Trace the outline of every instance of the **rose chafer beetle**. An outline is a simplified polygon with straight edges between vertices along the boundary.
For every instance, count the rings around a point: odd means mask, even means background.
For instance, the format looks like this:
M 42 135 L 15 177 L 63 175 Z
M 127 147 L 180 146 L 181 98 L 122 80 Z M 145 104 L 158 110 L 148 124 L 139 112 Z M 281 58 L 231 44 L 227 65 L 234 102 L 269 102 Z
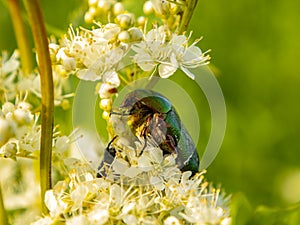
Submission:
M 175 109 L 167 98 L 159 93 L 148 89 L 137 89 L 127 94 L 120 106 L 121 116 L 129 116 L 128 123 L 134 136 L 145 139 L 145 143 L 149 139 L 154 140 L 157 145 L 162 149 L 164 154 L 176 153 L 177 155 L 176 162 L 179 168 L 183 171 L 191 171 L 194 175 L 199 169 L 199 157 L 195 146 L 191 137 L 181 121 L 178 114 Z M 109 151 L 112 151 L 112 148 L 108 147 Z M 112 112 L 112 114 L 120 114 L 118 113 Z M 103 161 L 107 161 L 104 156 Z

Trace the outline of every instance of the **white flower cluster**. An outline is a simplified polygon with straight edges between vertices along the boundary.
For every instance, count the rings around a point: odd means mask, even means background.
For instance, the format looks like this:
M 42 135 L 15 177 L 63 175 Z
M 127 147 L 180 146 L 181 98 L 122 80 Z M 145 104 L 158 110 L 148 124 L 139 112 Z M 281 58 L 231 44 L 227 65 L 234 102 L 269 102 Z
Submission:
M 61 68 L 63 67 L 59 66 L 53 66 L 52 71 L 53 80 L 54 92 L 54 104 L 55 106 L 59 106 L 66 110 L 70 107 L 70 103 L 68 99 L 69 98 L 74 96 L 74 92 L 73 94 L 70 90 L 68 76 L 65 75 L 65 71 Z M 42 98 L 41 89 L 40 76 L 37 74 L 31 78 L 31 85 L 30 92 L 34 93 L 38 98 Z
M 40 77 L 38 73 L 34 71 L 30 74 L 23 74 L 20 65 L 19 54 L 16 50 L 9 59 L 7 53 L 3 53 L 0 64 L 0 101 L 11 101 L 13 100 L 22 93 L 26 93 L 28 94 L 32 93 L 39 98 L 41 98 Z M 65 94 L 68 84 L 67 80 L 64 74 L 59 66 L 55 66 L 53 71 L 54 93 L 55 106 L 62 106 L 62 108 L 67 109 L 68 107 L 68 102 L 67 98 L 72 97 L 74 94 Z
M 50 212 L 50 215 L 40 219 L 32 224 L 36 225 L 47 224 L 52 224 L 59 221 L 65 224 L 156 224 L 230 224 L 230 219 L 227 207 L 227 200 L 220 194 L 220 190 L 209 188 L 208 183 L 204 181 L 203 172 L 191 177 L 191 171 L 181 172 L 177 167 L 175 161 L 175 155 L 163 155 L 162 150 L 157 147 L 147 145 L 139 157 L 136 152 L 140 152 L 144 145 L 138 143 L 136 149 L 129 147 L 122 146 L 122 151 L 118 151 L 117 146 L 121 145 L 120 141 L 113 146 L 116 150 L 116 157 L 111 165 L 107 164 L 106 172 L 107 177 L 95 178 L 95 172 L 85 164 L 78 161 L 73 162 L 69 173 L 69 177 L 64 180 L 57 183 L 54 188 L 46 193 L 45 202 Z
M 113 23 L 98 27 L 97 29 L 89 30 L 81 29 L 76 31 L 71 27 L 69 31 L 70 40 L 67 36 L 62 41 L 62 47 L 55 44 L 50 44 L 50 51 L 52 54 L 52 59 L 56 60 L 56 63 L 61 64 L 66 71 L 77 72 L 77 76 L 81 79 L 94 81 L 102 79 L 104 82 L 107 80 L 117 76 L 116 71 L 116 66 L 125 53 L 121 45 L 117 46 L 115 42 L 122 28 Z
M 118 65 L 125 53 L 127 48 L 127 44 L 118 42 L 118 36 L 122 29 L 116 24 L 111 23 L 104 26 L 99 25 L 99 28 L 91 30 L 82 29 L 75 32 L 73 28 L 70 28 L 69 32 L 70 40 L 67 36 L 62 41 L 62 46 L 53 43 L 49 45 L 53 63 L 57 65 L 61 65 L 64 70 L 70 73 L 75 73 L 81 79 L 94 81 L 101 80 L 101 84 L 98 91 L 101 98 L 109 99 L 116 93 L 116 89 L 120 84 L 120 80 L 116 70 Z
M 40 125 L 37 125 L 38 115 L 33 115 L 30 110 L 31 105 L 23 101 L 20 101 L 15 105 L 9 102 L 4 103 L 0 112 L 0 156 L 9 158 L 16 159 L 17 156 L 21 157 L 25 157 L 32 156 L 32 154 L 40 148 Z
M 88 3 L 89 7 L 87 11 L 84 16 L 85 22 L 90 23 L 96 20 L 106 21 L 109 19 L 112 21 L 113 18 L 118 15 L 125 12 L 125 10 L 124 6 L 122 2 L 118 2 L 115 0 L 89 0 Z
M 37 189 L 38 183 L 37 175 L 33 169 L 32 160 L 25 159 L 21 159 L 16 161 L 4 159 L 0 157 L 0 181 L 4 198 L 6 210 L 9 212 L 10 217 L 9 224 L 19 225 L 30 224 L 40 213 L 40 204 L 37 200 L 40 196 L 40 192 L 38 188 Z
M 41 126 L 38 122 L 39 115 L 38 113 L 34 114 L 31 111 L 31 105 L 24 101 L 19 101 L 17 100 L 15 105 L 10 102 L 5 102 L 0 110 L 0 157 L 9 158 L 16 160 L 17 157 L 34 158 L 38 156 L 35 152 L 40 150 L 40 146 Z M 61 136 L 59 132 L 54 131 L 53 146 L 53 152 L 55 156 L 59 157 L 69 148 L 71 143 L 78 138 L 75 130 L 68 136 Z
M 161 18 L 165 18 L 171 15 L 177 14 L 178 12 L 182 11 L 182 6 L 185 6 L 185 1 L 183 0 L 176 0 L 172 1 L 164 0 L 149 0 L 144 3 L 144 12 L 147 14 L 153 13 L 151 12 L 154 11 L 156 15 L 157 16 Z
M 101 81 L 97 87 L 97 91 L 101 99 L 100 107 L 107 113 L 111 110 L 112 98 L 117 92 L 122 80 L 126 82 L 126 76 L 118 70 L 122 67 L 136 64 L 140 67 L 141 71 L 140 75 L 153 74 L 158 67 L 158 74 L 163 78 L 168 78 L 180 68 L 189 78 L 194 79 L 194 75 L 189 69 L 208 64 L 209 56 L 202 52 L 200 48 L 196 46 L 198 40 L 189 46 L 188 43 L 190 38 L 184 35 L 180 35 L 174 34 L 165 26 L 156 27 L 145 34 L 138 27 L 132 27 L 126 30 L 117 24 L 110 23 L 94 29 L 88 30 L 83 28 L 75 30 L 71 27 L 68 37 L 63 38 L 61 46 L 53 43 L 49 45 L 52 60 L 55 65 L 60 67 L 68 73 L 75 73 L 81 80 Z M 127 54 L 132 49 L 133 55 Z M 124 14 L 119 16 L 126 16 Z
M 153 142 L 148 137 L 147 142 L 141 140 L 141 142 L 136 141 L 134 146 L 129 146 L 128 140 L 123 137 L 118 139 L 111 144 L 116 152 L 116 158 L 109 153 L 105 155 L 104 162 L 108 159 L 108 161 L 113 160 L 111 164 L 104 163 L 104 165 L 101 169 L 104 174 L 109 174 L 108 179 L 115 181 L 120 177 L 122 177 L 122 182 L 132 183 L 133 181 L 141 185 L 148 185 L 150 184 L 154 186 L 159 190 L 163 190 L 165 187 L 165 182 L 171 179 L 179 179 L 181 174 L 176 165 L 176 154 L 171 154 L 164 157 L 162 150 L 156 145 L 152 145 Z
M 28 91 L 31 87 L 31 82 L 32 76 L 24 76 L 21 70 L 20 69 L 19 52 L 18 51 L 14 51 L 14 52 L 9 59 L 7 52 L 3 52 L 2 55 L 0 63 L 0 101 L 4 101 L 4 99 L 8 100 L 12 100 L 22 91 Z
M 196 68 L 200 66 L 208 64 L 209 56 L 202 52 L 200 48 L 196 46 L 197 42 L 195 42 L 190 46 L 188 46 L 189 38 L 184 35 L 169 34 L 167 27 L 161 26 L 151 30 L 145 35 L 144 40 L 139 43 L 135 44 L 132 48 L 136 53 L 134 57 L 134 60 L 142 70 L 147 71 L 151 71 L 158 66 L 158 71 L 159 75 L 163 78 L 167 78 L 174 74 L 179 67 L 189 78 L 194 79 L 194 74 L 189 71 L 188 68 Z

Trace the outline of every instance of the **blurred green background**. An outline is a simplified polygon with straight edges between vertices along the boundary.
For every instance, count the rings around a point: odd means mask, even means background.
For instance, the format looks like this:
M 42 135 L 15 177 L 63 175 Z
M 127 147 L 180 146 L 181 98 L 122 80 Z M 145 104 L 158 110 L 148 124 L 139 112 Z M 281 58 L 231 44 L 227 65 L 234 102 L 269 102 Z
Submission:
M 211 49 L 213 69 L 222 88 L 226 102 L 228 115 L 226 135 L 220 152 L 216 159 L 208 169 L 207 178 L 216 184 L 220 183 L 227 193 L 235 193 L 242 192 L 253 207 L 260 205 L 284 207 L 300 200 L 300 74 L 300 1 L 294 0 L 281 1 L 253 0 L 244 1 L 234 0 L 229 2 L 221 0 L 205 1 L 200 0 L 190 26 L 188 30 L 193 30 L 193 38 L 204 36 L 199 45 L 203 50 Z M 83 21 L 79 14 L 88 7 L 79 0 L 62 0 L 49 1 L 43 0 L 42 4 L 49 32 L 66 31 L 71 21 L 75 27 Z M 5 4 L 0 1 L 0 50 L 6 49 L 11 52 L 16 46 L 10 18 Z

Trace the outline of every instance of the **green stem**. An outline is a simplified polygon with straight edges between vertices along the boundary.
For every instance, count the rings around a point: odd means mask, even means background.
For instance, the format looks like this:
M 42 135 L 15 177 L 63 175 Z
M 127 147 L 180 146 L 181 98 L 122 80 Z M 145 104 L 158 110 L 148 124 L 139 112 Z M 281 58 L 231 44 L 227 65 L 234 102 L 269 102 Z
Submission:
M 51 162 L 52 146 L 53 124 L 54 105 L 53 88 L 53 81 L 51 63 L 48 45 L 48 40 L 43 17 L 39 0 L 24 0 L 25 5 L 32 31 L 38 59 L 40 72 L 41 82 L 42 106 L 42 112 L 41 116 L 42 120 L 41 141 L 40 154 L 40 177 L 41 193 L 43 209 L 43 213 L 47 213 L 47 209 L 44 203 L 44 199 L 45 193 L 48 189 L 51 189 Z
M 0 225 L 7 225 L 8 223 L 6 212 L 3 201 L 1 186 L 0 184 Z
M 182 16 L 181 22 L 179 26 L 178 33 L 180 34 L 186 31 L 187 31 L 188 26 L 192 17 L 194 11 L 196 7 L 198 0 L 187 0 L 187 5 Z
M 8 6 L 11 16 L 17 42 L 21 60 L 22 64 L 22 70 L 25 75 L 27 75 L 32 72 L 34 63 L 33 62 L 33 56 L 32 51 L 27 32 L 25 24 L 23 19 L 22 16 L 21 8 L 19 0 L 8 0 Z

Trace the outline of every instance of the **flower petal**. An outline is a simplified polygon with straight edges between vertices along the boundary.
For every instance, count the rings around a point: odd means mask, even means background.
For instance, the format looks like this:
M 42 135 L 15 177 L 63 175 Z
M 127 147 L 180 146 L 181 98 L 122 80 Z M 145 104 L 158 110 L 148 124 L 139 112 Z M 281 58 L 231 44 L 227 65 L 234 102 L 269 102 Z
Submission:
M 189 70 L 182 66 L 180 67 L 183 72 L 190 78 L 193 80 L 195 79 L 195 75 L 189 71 Z
M 165 78 L 167 78 L 171 76 L 176 72 L 177 68 L 178 67 L 175 67 L 169 64 L 161 64 L 158 66 L 158 70 L 160 77 Z

